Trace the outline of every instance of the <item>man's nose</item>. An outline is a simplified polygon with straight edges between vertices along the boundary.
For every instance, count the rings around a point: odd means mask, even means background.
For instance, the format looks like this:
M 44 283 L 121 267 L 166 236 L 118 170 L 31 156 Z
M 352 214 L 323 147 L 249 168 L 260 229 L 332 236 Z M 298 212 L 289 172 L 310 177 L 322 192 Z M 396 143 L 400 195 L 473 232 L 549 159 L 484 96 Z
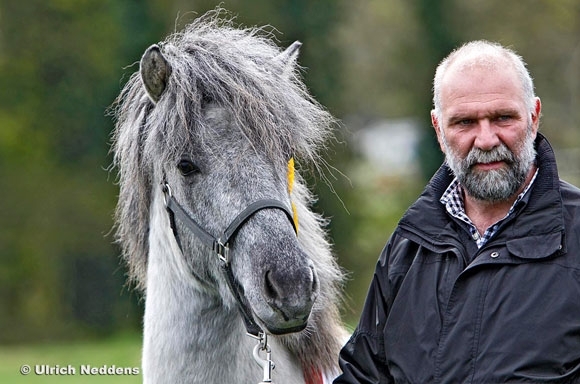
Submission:
M 475 147 L 485 151 L 488 151 L 494 148 L 500 144 L 500 140 L 497 134 L 497 128 L 491 123 L 489 119 L 482 119 L 478 121 L 478 126 L 474 145 Z

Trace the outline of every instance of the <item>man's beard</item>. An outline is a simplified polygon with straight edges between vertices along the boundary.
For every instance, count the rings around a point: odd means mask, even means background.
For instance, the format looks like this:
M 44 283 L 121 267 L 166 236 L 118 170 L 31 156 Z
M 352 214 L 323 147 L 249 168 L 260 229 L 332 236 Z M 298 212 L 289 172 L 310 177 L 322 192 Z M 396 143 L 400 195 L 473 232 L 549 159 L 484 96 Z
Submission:
M 443 142 L 446 149 L 446 162 L 468 194 L 473 198 L 491 203 L 505 201 L 512 197 L 523 185 L 537 154 L 534 147 L 534 140 L 531 133 L 531 127 L 528 127 L 527 133 L 520 151 L 519 156 L 515 154 L 503 143 L 489 151 L 485 151 L 473 147 L 465 158 L 461 159 L 448 144 L 443 135 Z M 478 163 L 490 163 L 502 160 L 507 166 L 496 170 L 478 171 L 473 166 Z

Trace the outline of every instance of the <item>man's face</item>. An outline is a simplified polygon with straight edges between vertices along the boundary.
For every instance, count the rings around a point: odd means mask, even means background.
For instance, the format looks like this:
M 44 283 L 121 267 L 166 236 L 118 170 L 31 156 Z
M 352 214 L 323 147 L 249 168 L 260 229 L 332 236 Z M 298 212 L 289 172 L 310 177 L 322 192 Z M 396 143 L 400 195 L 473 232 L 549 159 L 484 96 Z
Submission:
M 510 69 L 509 65 L 505 65 L 494 71 L 488 67 L 476 66 L 460 70 L 450 67 L 443 80 L 441 87 L 441 112 L 438 117 L 432 112 L 432 120 L 442 149 L 446 156 L 447 163 L 469 195 L 476 199 L 489 202 L 505 201 L 512 197 L 521 189 L 531 168 L 535 155 L 533 143 L 537 133 L 541 104 L 537 98 L 533 112 L 527 108 L 516 72 Z

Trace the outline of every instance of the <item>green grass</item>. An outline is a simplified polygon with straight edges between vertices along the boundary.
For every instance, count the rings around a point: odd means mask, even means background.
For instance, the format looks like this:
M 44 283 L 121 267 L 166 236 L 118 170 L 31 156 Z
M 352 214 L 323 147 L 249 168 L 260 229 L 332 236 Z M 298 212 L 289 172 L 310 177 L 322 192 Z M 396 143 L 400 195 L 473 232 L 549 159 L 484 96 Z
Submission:
M 27 383 L 38 384 L 78 383 L 87 384 L 105 383 L 110 384 L 136 384 L 142 382 L 140 362 L 141 338 L 134 335 L 128 336 L 124 335 L 102 341 L 20 346 L 0 346 L 0 383 L 15 384 Z M 77 372 L 73 375 L 54 374 L 50 375 L 35 375 L 35 365 L 66 368 L 71 365 Z M 98 373 L 98 368 L 114 366 L 120 368 L 138 368 L 138 374 L 122 375 L 102 374 Z M 81 374 L 81 366 L 97 368 L 97 374 Z M 23 375 L 20 368 L 24 365 L 30 366 L 31 373 Z

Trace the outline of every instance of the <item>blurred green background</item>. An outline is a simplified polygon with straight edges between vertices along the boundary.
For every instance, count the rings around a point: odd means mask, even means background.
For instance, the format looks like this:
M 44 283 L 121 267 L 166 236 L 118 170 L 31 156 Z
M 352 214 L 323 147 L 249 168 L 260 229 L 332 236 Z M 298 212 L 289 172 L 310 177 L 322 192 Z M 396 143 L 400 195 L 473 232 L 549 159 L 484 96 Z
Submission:
M 269 24 L 277 29 L 281 47 L 299 39 L 304 43 L 299 61 L 304 68 L 304 78 L 313 95 L 343 122 L 326 156 L 336 170 L 327 174 L 331 187 L 320 177 L 312 177 L 312 186 L 321 198 L 315 208 L 331 219 L 330 231 L 339 262 L 349 273 L 343 316 L 345 321 L 355 326 L 378 255 L 405 208 L 415 199 L 442 159 L 429 121 L 431 80 L 438 61 L 460 42 L 482 38 L 501 42 L 516 49 L 526 59 L 543 103 L 542 131 L 551 139 L 559 158 L 562 177 L 580 185 L 580 0 L 531 0 L 516 2 L 493 0 L 227 0 L 221 1 L 145 0 L 0 0 L 0 360 L 18 350 L 25 356 L 64 342 L 117 344 L 116 335 L 133 340 L 126 364 L 138 364 L 142 304 L 140 296 L 125 285 L 125 270 L 110 234 L 117 190 L 115 173 L 107 170 L 111 162 L 108 139 L 114 123 L 105 112 L 137 65 L 144 49 L 218 4 L 238 15 L 236 21 L 246 26 Z M 72 346 L 69 354 L 79 355 Z M 98 364 L 108 363 L 104 356 Z

